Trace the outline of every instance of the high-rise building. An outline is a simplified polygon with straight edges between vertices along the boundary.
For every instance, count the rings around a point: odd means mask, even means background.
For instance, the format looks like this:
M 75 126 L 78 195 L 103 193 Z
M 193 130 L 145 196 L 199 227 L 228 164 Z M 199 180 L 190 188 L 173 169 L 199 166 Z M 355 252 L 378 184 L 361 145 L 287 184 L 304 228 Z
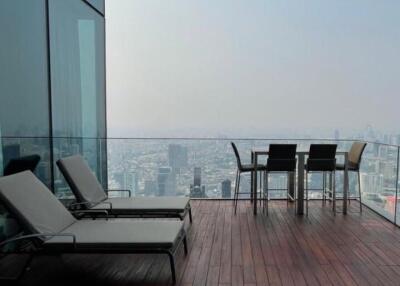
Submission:
M 147 196 L 152 196 L 157 194 L 158 186 L 156 181 L 150 180 L 145 180 L 144 187 L 144 195 Z
M 171 196 L 176 195 L 176 175 L 173 170 L 169 167 L 160 167 L 158 170 L 157 180 L 158 186 L 158 196 Z
M 198 186 L 190 185 L 190 197 L 193 198 L 205 198 L 207 197 L 205 191 L 205 186 Z
M 231 198 L 231 182 L 228 178 L 227 180 L 224 180 L 221 184 L 221 188 L 222 198 Z
M 187 147 L 177 144 L 170 144 L 168 147 L 168 152 L 169 166 L 174 169 L 178 169 L 182 168 L 187 167 L 188 163 L 188 154 Z
M 113 178 L 121 189 L 127 189 L 131 191 L 131 195 L 134 196 L 138 191 L 138 176 L 136 172 L 114 172 L 113 174 Z
M 195 167 L 194 170 L 194 184 L 192 185 L 197 186 L 201 186 L 201 167 Z

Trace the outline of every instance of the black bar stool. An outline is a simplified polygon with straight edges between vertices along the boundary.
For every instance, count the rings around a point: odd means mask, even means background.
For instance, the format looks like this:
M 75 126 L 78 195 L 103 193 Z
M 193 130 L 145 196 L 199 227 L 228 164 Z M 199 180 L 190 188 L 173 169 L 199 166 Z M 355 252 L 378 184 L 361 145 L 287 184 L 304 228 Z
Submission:
M 269 147 L 268 157 L 265 171 L 264 180 L 263 205 L 263 209 L 268 212 L 269 190 L 287 190 L 287 204 L 291 197 L 289 193 L 289 187 L 290 175 L 294 176 L 296 168 L 296 154 L 297 144 L 270 144 Z M 268 185 L 268 177 L 269 173 L 287 173 L 287 189 L 270 189 Z M 294 194 L 293 200 L 296 199 Z
M 240 177 L 242 173 L 251 173 L 253 172 L 255 168 L 254 164 L 242 164 L 241 161 L 239 153 L 236 146 L 232 141 L 231 145 L 234 151 L 237 163 L 237 169 L 235 182 L 234 199 L 234 206 L 235 210 L 234 211 L 236 215 L 238 196 L 239 198 Z M 259 164 L 257 164 L 257 171 L 263 171 L 266 169 L 265 165 Z M 262 179 L 260 175 L 260 184 Z M 254 190 L 255 193 L 258 190 Z M 246 194 L 247 193 L 242 193 L 242 194 Z
M 326 195 L 325 188 L 326 188 L 325 181 L 325 176 L 328 172 L 332 178 L 332 190 L 329 190 L 332 192 L 333 206 L 333 210 L 336 215 L 336 202 L 335 181 L 336 159 L 336 154 L 337 144 L 311 144 L 310 146 L 309 155 L 305 166 L 306 176 L 306 187 L 305 185 L 306 195 L 305 197 L 306 201 L 306 213 L 308 216 L 309 187 L 308 189 L 308 174 L 317 172 L 322 173 L 323 177 L 323 199 L 322 201 L 324 205 Z
M 352 197 L 354 198 L 358 198 L 359 200 L 359 204 L 360 212 L 362 212 L 362 205 L 361 190 L 360 169 L 361 162 L 363 153 L 367 144 L 368 143 L 362 142 L 354 142 L 351 147 L 350 151 L 349 152 L 347 166 L 347 170 L 353 172 L 357 172 L 358 178 L 358 197 Z M 345 165 L 343 164 L 336 164 L 336 170 L 340 171 L 344 171 L 345 169 Z M 349 198 L 349 204 L 351 200 L 350 194 L 349 192 L 348 200 Z M 350 192 L 350 188 L 349 191 Z

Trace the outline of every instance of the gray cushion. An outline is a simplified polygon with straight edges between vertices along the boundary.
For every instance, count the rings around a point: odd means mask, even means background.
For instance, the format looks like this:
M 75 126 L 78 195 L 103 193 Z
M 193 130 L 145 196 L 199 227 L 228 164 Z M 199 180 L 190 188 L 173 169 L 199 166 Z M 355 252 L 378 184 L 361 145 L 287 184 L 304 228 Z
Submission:
M 71 233 L 75 235 L 77 246 L 81 248 L 99 249 L 140 248 L 147 247 L 152 248 L 156 247 L 161 248 L 171 248 L 175 243 L 183 227 L 183 223 L 179 221 L 160 221 L 146 220 L 138 221 L 123 219 L 125 220 L 80 220 L 64 230 L 63 233 Z M 71 237 L 54 237 L 45 242 L 47 247 L 61 247 L 64 245 L 70 245 L 71 241 Z
M 33 233 L 60 232 L 75 222 L 76 220 L 42 182 L 30 171 L 27 171 L 0 178 L 0 199 L 13 214 L 17 216 L 19 220 L 23 223 L 23 226 Z
M 104 202 L 109 202 L 112 204 L 112 208 L 111 212 L 115 212 L 126 213 L 137 211 L 138 212 L 164 212 L 162 211 L 171 212 L 183 212 L 189 203 L 189 198 L 185 197 L 134 197 L 130 198 L 109 198 Z M 109 204 L 103 203 L 98 204 L 91 209 L 105 209 L 109 210 L 110 207 Z
M 107 197 L 106 193 L 89 167 L 83 157 L 79 155 L 68 157 L 57 160 L 57 165 L 67 181 L 72 191 L 79 202 L 88 202 L 94 205 L 106 199 Z

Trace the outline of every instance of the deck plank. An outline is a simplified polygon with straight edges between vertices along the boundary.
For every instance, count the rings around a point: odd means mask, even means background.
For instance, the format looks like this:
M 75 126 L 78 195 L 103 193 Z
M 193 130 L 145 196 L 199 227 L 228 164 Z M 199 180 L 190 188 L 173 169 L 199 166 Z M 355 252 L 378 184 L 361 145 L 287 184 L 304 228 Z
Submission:
M 269 205 L 269 215 L 261 214 L 254 216 L 252 212 L 252 205 L 247 201 L 240 201 L 236 216 L 231 201 L 194 200 L 192 204 L 194 221 L 192 225 L 185 223 L 188 232 L 189 254 L 185 256 L 182 247 L 176 252 L 177 285 L 185 286 L 194 285 L 249 285 L 300 285 L 337 285 L 341 286 L 384 285 L 400 285 L 400 229 L 392 225 L 367 208 L 361 214 L 357 213 L 358 203 L 350 204 L 350 213 L 346 216 L 341 214 L 333 215 L 329 203 L 322 208 L 320 201 L 311 201 L 309 215 L 300 217 L 294 214 L 294 205 L 281 201 L 271 201 Z M 57 257 L 46 256 L 35 259 L 29 272 L 24 275 L 20 285 L 85 285 L 89 284 L 108 285 L 172 285 L 168 260 L 165 255 L 99 255 L 64 255 Z

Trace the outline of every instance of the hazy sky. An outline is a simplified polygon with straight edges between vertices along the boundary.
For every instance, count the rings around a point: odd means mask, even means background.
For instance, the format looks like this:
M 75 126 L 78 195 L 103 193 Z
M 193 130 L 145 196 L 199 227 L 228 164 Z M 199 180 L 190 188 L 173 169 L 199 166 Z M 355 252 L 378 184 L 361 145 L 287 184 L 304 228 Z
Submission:
M 338 129 L 345 131 L 362 128 L 371 123 L 377 129 L 400 132 L 400 1 L 396 0 L 233 0 L 106 0 L 108 128 L 110 136 L 187 136 L 224 134 L 230 136 L 260 135 L 284 132 L 306 133 Z

